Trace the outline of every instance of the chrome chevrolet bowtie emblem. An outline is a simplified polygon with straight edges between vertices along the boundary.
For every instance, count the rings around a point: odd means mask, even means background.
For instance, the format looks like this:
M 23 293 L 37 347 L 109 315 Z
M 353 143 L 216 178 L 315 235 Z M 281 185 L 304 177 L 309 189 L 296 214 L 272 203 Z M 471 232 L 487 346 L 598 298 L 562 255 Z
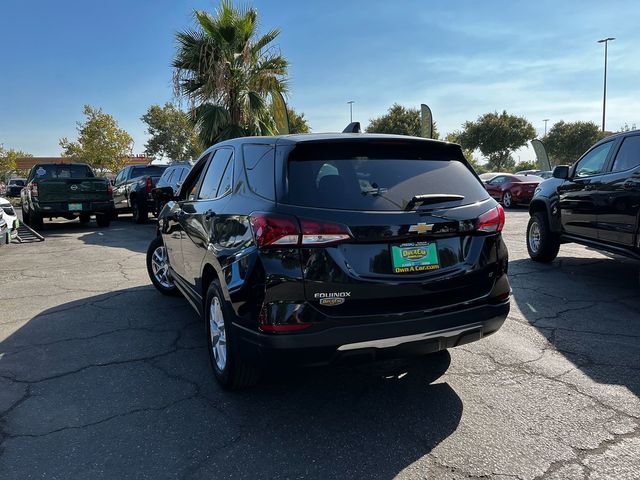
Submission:
M 420 234 L 431 232 L 433 228 L 433 224 L 421 223 L 417 223 L 419 224 L 411 225 L 409 228 L 409 232 L 414 232 Z
M 71 185 L 71 190 L 75 190 L 74 191 L 78 189 L 78 186 L 74 184 L 75 185 Z

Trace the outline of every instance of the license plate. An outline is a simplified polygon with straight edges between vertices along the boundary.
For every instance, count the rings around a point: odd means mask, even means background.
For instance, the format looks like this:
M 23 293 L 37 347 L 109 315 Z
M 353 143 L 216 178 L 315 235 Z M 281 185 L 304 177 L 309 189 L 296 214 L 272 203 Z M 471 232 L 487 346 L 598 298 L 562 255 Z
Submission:
M 434 242 L 421 242 L 417 243 L 410 243 L 391 246 L 392 262 L 393 273 L 415 273 L 433 270 L 440 268 L 438 254 L 437 244 Z
M 83 208 L 82 203 L 69 203 L 68 206 L 68 210 L 71 211 L 81 211 Z

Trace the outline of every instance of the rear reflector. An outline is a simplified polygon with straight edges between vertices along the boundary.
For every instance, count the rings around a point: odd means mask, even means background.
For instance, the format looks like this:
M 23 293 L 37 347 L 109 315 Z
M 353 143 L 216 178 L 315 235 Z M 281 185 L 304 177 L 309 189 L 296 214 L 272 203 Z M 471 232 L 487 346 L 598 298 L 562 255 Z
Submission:
M 299 219 L 293 216 L 278 215 L 262 213 L 253 213 L 250 218 L 256 242 L 259 247 L 298 246 L 325 246 L 351 239 L 352 236 L 347 226 L 339 224 L 306 219 Z
M 483 232 L 501 232 L 504 226 L 505 220 L 505 215 L 503 207 L 500 205 L 497 206 L 486 212 L 478 217 L 476 230 Z
M 260 330 L 266 332 L 287 332 L 298 331 L 306 329 L 312 326 L 312 324 L 261 324 L 259 327 Z

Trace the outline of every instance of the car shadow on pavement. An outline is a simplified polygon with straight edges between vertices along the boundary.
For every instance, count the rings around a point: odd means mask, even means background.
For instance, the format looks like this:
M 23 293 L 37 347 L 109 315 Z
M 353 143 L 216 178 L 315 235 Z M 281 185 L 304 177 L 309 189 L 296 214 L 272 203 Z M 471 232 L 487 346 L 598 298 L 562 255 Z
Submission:
M 597 257 L 593 258 L 559 256 L 552 264 L 541 264 L 525 259 L 513 261 L 509 264 L 514 303 L 524 319 L 539 330 L 553 347 L 571 363 L 565 366 L 566 371 L 560 368 L 556 377 L 588 388 L 589 383 L 581 381 L 580 372 L 604 387 L 601 393 L 610 396 L 620 395 L 615 386 L 624 387 L 640 398 L 640 262 L 620 257 L 608 258 Z M 539 361 L 544 361 L 545 354 L 552 356 L 553 352 L 544 352 Z
M 107 293 L 63 304 L 38 314 L 0 343 L 0 472 L 6 472 L 6 478 L 285 478 L 391 478 L 427 454 L 457 429 L 463 411 L 462 401 L 448 383 L 432 383 L 446 371 L 451 360 L 447 351 L 405 364 L 378 364 L 358 367 L 314 369 L 290 372 L 274 372 L 256 388 L 238 392 L 223 392 L 213 380 L 201 323 L 183 298 L 162 297 L 150 285 Z

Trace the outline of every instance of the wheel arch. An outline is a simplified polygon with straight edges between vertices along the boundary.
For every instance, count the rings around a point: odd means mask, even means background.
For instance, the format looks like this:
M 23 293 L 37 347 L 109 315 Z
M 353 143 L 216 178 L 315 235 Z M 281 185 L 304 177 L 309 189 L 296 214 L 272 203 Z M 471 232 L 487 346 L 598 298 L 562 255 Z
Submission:
M 555 207 L 556 215 L 552 215 L 552 209 L 548 199 L 538 198 L 534 198 L 530 203 L 529 208 L 529 212 L 530 216 L 540 212 L 544 213 L 550 228 L 554 233 L 561 233 L 561 223 L 559 217 L 559 207 L 556 205 Z

